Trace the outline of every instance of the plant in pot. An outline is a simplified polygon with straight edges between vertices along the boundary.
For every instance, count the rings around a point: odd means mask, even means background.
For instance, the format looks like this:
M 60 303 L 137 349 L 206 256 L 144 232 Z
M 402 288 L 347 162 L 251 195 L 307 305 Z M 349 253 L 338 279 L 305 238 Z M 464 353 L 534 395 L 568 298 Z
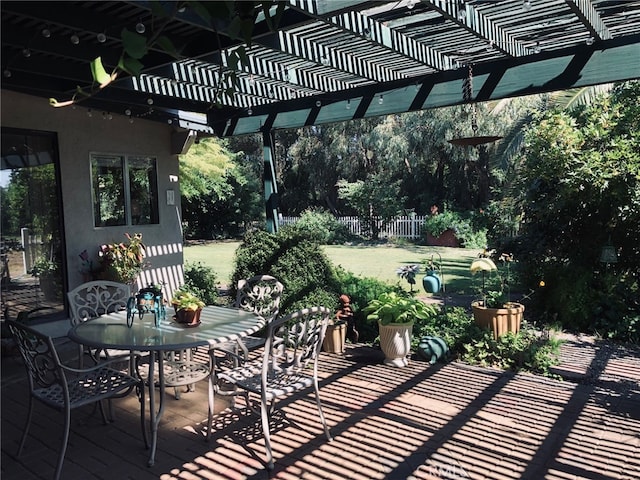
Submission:
M 125 233 L 128 242 L 114 243 L 101 245 L 99 249 L 98 254 L 100 265 L 99 270 L 95 273 L 98 279 L 110 280 L 132 285 L 146 265 L 144 260 L 145 256 L 145 246 L 142 242 L 142 234 L 138 233 L 132 235 Z
M 511 301 L 510 296 L 510 263 L 514 261 L 513 255 L 504 253 L 500 255 L 499 260 L 506 267 L 506 273 L 504 277 L 500 274 L 496 265 L 486 252 L 472 262 L 470 269 L 472 273 L 483 272 L 482 299 L 472 302 L 472 309 L 475 322 L 482 328 L 490 328 L 495 339 L 508 332 L 519 333 L 524 310 L 524 304 Z M 496 277 L 489 282 L 495 288 L 488 289 L 486 285 L 486 277 L 487 273 L 496 272 Z
M 45 299 L 53 301 L 60 299 L 62 296 L 62 287 L 60 283 L 60 268 L 59 264 L 44 256 L 39 256 L 28 272 L 34 277 L 38 279 L 40 288 L 45 298 Z
M 196 326 L 200 324 L 200 314 L 205 304 L 200 298 L 186 288 L 183 288 L 176 290 L 171 300 L 171 303 L 175 311 L 175 321 L 186 326 Z
M 385 292 L 374 299 L 363 309 L 368 321 L 376 322 L 379 328 L 380 345 L 385 357 L 384 363 L 391 366 L 402 367 L 408 364 L 408 357 L 411 352 L 411 335 L 415 320 L 425 320 L 436 314 L 436 308 L 414 297 L 400 294 L 396 292 Z

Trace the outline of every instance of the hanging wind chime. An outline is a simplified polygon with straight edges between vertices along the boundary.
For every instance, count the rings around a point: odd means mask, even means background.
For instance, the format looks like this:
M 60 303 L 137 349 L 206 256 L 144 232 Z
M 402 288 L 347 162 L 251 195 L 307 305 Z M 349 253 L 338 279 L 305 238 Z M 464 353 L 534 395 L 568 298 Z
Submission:
M 471 103 L 471 125 L 473 133 L 473 136 L 469 137 L 461 137 L 448 140 L 449 143 L 461 146 L 475 146 L 488 143 L 491 143 L 502 138 L 501 136 L 478 136 L 477 133 L 478 129 L 477 114 L 475 103 Z M 468 76 L 464 80 L 462 89 L 464 103 L 470 103 L 473 99 L 473 69 L 471 63 L 468 67 Z

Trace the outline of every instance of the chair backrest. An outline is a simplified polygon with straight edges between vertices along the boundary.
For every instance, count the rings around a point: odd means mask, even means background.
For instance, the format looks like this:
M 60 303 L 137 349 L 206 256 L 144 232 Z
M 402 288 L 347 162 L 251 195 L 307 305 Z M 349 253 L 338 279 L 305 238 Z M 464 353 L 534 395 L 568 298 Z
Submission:
M 259 275 L 247 279 L 243 279 L 238 282 L 236 300 L 234 305 L 238 308 L 254 313 L 263 317 L 268 322 L 276 316 L 279 310 L 281 296 L 283 291 L 283 284 L 273 277 L 268 275 Z
M 104 314 L 126 309 L 128 300 L 131 296 L 131 289 L 129 285 L 111 281 L 101 280 L 83 283 L 67 293 L 69 301 L 71 324 L 75 325 L 86 320 L 98 317 Z
M 317 375 L 317 359 L 325 334 L 328 323 L 333 313 L 330 309 L 323 307 L 312 307 L 297 311 L 288 315 L 277 317 L 268 325 L 264 357 L 263 374 L 267 371 L 285 372 L 291 374 L 302 372 L 308 366 L 309 362 L 314 361 L 314 375 Z
M 54 385 L 60 385 L 63 394 L 68 397 L 66 378 L 53 342 L 51 338 L 31 328 L 12 320 L 6 320 L 7 324 L 16 342 L 28 373 L 30 389 L 32 393 L 36 387 L 46 389 Z

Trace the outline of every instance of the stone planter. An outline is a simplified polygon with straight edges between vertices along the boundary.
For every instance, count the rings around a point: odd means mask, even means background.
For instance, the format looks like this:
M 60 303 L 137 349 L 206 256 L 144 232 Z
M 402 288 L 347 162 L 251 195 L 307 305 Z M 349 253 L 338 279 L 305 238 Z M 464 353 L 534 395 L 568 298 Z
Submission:
M 390 324 L 384 325 L 378 322 L 380 339 L 380 345 L 385 357 L 384 363 L 391 366 L 400 367 L 408 365 L 409 361 L 408 357 L 411 352 L 411 339 L 413 322 L 398 324 Z
M 345 345 L 347 324 L 343 322 L 338 324 L 329 324 L 327 327 L 325 336 L 323 342 L 323 351 L 330 353 L 343 353 Z
M 483 301 L 477 301 L 472 303 L 472 307 L 475 323 L 482 328 L 490 328 L 495 339 L 508 332 L 515 333 L 519 332 L 523 316 L 524 309 L 524 305 L 513 302 L 507 304 L 502 308 L 487 308 L 482 305 Z

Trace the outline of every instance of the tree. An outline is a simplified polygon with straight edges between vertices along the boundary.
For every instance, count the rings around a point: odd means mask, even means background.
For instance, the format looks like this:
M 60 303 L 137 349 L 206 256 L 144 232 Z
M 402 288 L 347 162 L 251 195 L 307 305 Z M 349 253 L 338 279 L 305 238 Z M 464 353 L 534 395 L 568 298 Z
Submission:
M 226 142 L 214 139 L 206 139 L 193 146 L 188 153 L 180 157 L 180 172 L 183 218 L 187 236 L 199 238 L 213 238 L 240 233 L 245 223 L 261 218 L 262 207 L 259 180 L 252 171 L 247 162 L 241 162 L 242 154 L 232 154 L 228 149 Z
M 625 302 L 625 308 L 640 312 L 637 298 L 640 264 L 640 82 L 617 85 L 610 95 L 602 96 L 592 103 L 569 111 L 552 109 L 542 114 L 526 135 L 526 152 L 519 182 L 521 189 L 520 204 L 525 216 L 520 243 L 523 247 L 519 258 L 527 264 L 529 278 L 532 284 L 544 278 L 546 294 L 540 299 L 542 308 L 559 313 L 561 321 L 583 328 L 591 325 L 597 312 L 635 291 L 636 301 Z M 617 247 L 618 261 L 612 270 L 599 263 L 601 249 L 610 242 Z

